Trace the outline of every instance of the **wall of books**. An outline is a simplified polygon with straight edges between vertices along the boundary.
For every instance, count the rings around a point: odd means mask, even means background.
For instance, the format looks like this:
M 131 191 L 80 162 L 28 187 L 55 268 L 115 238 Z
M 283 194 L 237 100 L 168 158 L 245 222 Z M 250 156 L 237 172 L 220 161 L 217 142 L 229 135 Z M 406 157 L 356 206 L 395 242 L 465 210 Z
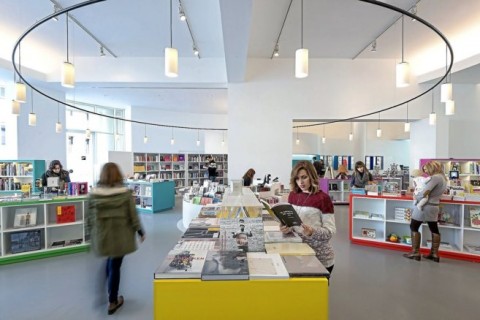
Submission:
M 191 154 L 179 153 L 175 154 L 157 153 L 141 153 L 133 152 L 134 168 L 134 178 L 139 179 L 144 179 L 155 178 L 167 180 L 174 180 L 176 188 L 191 186 L 196 182 L 202 184 L 204 180 L 208 179 L 208 174 L 206 158 L 211 154 Z M 228 183 L 228 154 L 212 154 L 216 163 L 217 171 L 216 181 L 224 184 Z
M 31 192 L 40 192 L 37 182 L 45 171 L 45 160 L 0 160 L 0 193 L 13 192 L 18 191 L 27 192 L 28 189 Z

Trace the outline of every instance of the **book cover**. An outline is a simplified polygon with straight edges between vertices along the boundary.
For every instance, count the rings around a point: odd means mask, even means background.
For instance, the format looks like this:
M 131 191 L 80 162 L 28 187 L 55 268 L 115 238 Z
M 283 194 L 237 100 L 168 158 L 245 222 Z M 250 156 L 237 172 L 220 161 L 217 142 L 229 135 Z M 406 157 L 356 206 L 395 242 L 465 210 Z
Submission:
M 220 250 L 220 243 L 218 238 L 185 238 L 179 240 L 173 249 L 176 250 L 203 250 L 207 251 L 214 250 Z
M 31 230 L 29 231 L 14 232 L 10 233 L 10 242 L 11 246 L 10 249 L 12 254 L 31 251 L 40 250 L 41 248 L 41 230 Z
M 272 243 L 293 242 L 298 242 L 296 243 L 302 242 L 302 241 L 301 237 L 297 234 L 293 232 L 286 234 L 285 234 L 280 231 L 265 231 L 265 243 Z
M 204 228 L 188 228 L 182 236 L 182 238 L 218 238 L 219 236 L 219 231 L 217 230 L 211 230 Z
M 314 256 L 315 254 L 314 250 L 306 243 L 265 243 L 266 253 L 278 253 L 282 256 L 291 255 L 310 255 Z
M 22 228 L 34 226 L 38 223 L 36 223 L 37 213 L 37 208 L 33 207 L 28 207 L 30 208 L 21 208 L 15 209 L 14 228 Z
M 281 223 L 289 227 L 298 226 L 302 225 L 302 221 L 295 210 L 291 204 L 285 203 L 278 203 L 270 207 L 271 210 Z
M 189 228 L 213 228 L 217 227 L 217 229 L 220 225 L 219 219 L 217 218 L 196 218 L 192 219 L 189 225 Z
M 282 256 L 283 261 L 286 268 L 288 272 L 291 277 L 328 277 L 331 275 L 328 271 L 318 259 L 316 256 L 297 256 L 294 255 L 290 256 Z
M 264 239 L 263 222 L 261 218 L 233 218 L 231 219 L 220 219 L 220 230 L 221 246 L 222 250 L 230 251 L 231 250 L 241 250 L 245 252 L 262 252 L 265 250 L 264 243 Z
M 247 256 L 245 252 L 241 251 L 208 251 L 204 266 L 202 270 L 201 277 L 202 280 L 249 280 L 249 272 Z
M 64 247 L 65 245 L 65 240 L 59 240 L 61 241 L 56 241 L 52 242 L 51 247 L 51 248 Z
M 65 206 L 57 206 L 56 211 L 56 222 L 60 224 L 61 223 L 68 223 L 75 222 L 75 206 L 73 205 L 69 205 Z
M 285 267 L 285 266 L 281 257 L 279 254 L 269 254 L 262 252 L 248 252 L 247 255 L 250 279 L 267 279 L 271 278 L 280 279 L 289 279 L 289 274 Z
M 157 269 L 154 274 L 154 279 L 171 278 L 200 278 L 208 250 L 171 250 L 160 266 Z

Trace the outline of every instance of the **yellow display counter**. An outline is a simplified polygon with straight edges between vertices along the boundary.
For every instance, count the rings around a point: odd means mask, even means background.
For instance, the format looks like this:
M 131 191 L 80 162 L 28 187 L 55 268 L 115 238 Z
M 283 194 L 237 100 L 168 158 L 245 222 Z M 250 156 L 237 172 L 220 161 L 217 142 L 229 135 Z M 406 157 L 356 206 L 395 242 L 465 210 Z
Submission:
M 232 320 L 259 319 L 305 319 L 328 320 L 328 278 L 289 278 L 291 279 L 267 280 L 219 281 L 202 281 L 198 279 L 155 279 L 153 285 L 154 295 L 154 319 L 162 320 L 185 319 L 212 319 L 216 318 Z

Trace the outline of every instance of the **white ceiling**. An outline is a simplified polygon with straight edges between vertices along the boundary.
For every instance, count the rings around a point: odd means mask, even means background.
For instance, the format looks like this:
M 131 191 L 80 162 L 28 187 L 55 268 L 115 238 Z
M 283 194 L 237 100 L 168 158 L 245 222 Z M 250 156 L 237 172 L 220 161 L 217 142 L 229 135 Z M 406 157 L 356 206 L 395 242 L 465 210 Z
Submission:
M 68 91 L 68 96 L 90 103 L 111 105 L 118 104 L 187 112 L 227 114 L 228 110 L 228 82 L 242 81 L 249 58 L 270 59 L 290 0 L 181 0 L 202 58 L 197 60 L 192 51 L 192 42 L 186 23 L 178 20 L 178 0 L 173 0 L 173 46 L 179 50 L 180 62 L 180 76 L 173 80 L 162 75 L 164 49 L 170 43 L 169 0 L 107 0 L 70 13 L 118 57 L 99 58 L 99 45 L 81 29 L 70 23 L 70 58 L 77 66 L 87 61 L 93 66 L 89 72 L 76 69 L 81 77 L 74 92 Z M 399 13 L 356 0 L 304 0 L 304 45 L 312 58 L 360 59 L 367 58 L 399 58 L 401 52 L 399 23 L 386 30 L 400 17 Z M 66 44 L 65 17 L 60 17 L 59 21 L 48 21 L 22 41 L 22 64 L 25 69 L 37 71 L 44 75 L 42 85 L 64 90 L 59 84 L 57 75 L 60 63 L 65 59 Z M 480 0 L 462 0 L 462 7 L 454 0 L 390 0 L 386 2 L 407 10 L 418 2 L 418 15 L 430 21 L 448 36 L 456 36 L 473 25 L 480 26 Z M 24 31 L 35 22 L 53 12 L 52 0 L 0 0 L 0 62 L 10 62 L 13 44 Z M 300 47 L 300 0 L 294 0 L 287 18 L 279 41 L 280 58 L 292 59 L 295 51 Z M 418 23 L 405 19 L 405 51 L 408 56 L 420 55 L 430 47 L 443 44 L 430 31 Z M 461 83 L 480 83 L 480 69 L 475 66 L 452 75 L 453 82 Z M 102 68 L 104 59 L 111 59 L 110 65 L 118 69 L 124 64 L 130 66 L 124 79 L 111 80 Z M 77 0 L 57 0 L 63 8 L 81 2 Z M 141 68 L 147 60 L 158 62 L 158 68 Z M 377 38 L 377 53 L 370 52 L 370 43 Z M 140 76 L 132 75 L 136 71 L 142 72 Z M 32 76 L 33 72 L 26 72 L 27 77 Z

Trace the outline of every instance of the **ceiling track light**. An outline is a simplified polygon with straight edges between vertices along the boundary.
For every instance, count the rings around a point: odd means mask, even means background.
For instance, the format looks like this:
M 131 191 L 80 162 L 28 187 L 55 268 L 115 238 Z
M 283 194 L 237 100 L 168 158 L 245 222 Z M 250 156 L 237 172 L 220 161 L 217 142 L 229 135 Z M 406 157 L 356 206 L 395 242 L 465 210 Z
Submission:
M 57 13 L 60 9 L 55 3 L 53 7 L 54 13 Z M 57 22 L 59 20 L 58 17 L 58 16 L 56 16 L 51 19 Z
M 173 29 L 172 20 L 172 0 L 170 0 L 170 47 L 165 48 L 165 75 L 170 78 L 179 76 L 178 75 L 178 50 L 174 48 L 173 47 L 173 40 L 172 27 Z
M 281 35 L 282 35 L 283 29 L 285 25 L 289 12 L 293 2 L 293 0 L 290 0 L 290 2 L 286 12 L 283 20 L 282 25 L 279 32 L 276 40 L 275 43 L 276 44 L 274 49 L 272 53 L 270 58 L 272 59 L 279 56 L 279 52 L 277 47 L 278 47 Z M 276 54 L 278 55 L 275 55 Z
M 404 60 L 404 15 L 402 15 L 401 26 L 402 31 L 401 34 L 401 51 L 402 49 L 401 58 L 401 62 L 397 64 L 396 69 L 396 87 L 405 87 L 409 86 L 410 82 L 410 70 L 409 63 Z
M 106 55 L 104 51 L 104 47 L 102 46 L 100 46 L 100 57 L 105 57 Z
M 377 50 L 377 43 L 375 39 L 371 44 L 371 50 L 369 51 L 373 52 L 376 52 Z
M 411 8 L 410 12 L 411 14 L 416 15 L 417 15 L 417 5 L 415 5 Z M 412 18 L 412 21 L 416 21 L 416 18 Z
M 182 0 L 179 0 L 179 8 L 180 20 L 185 21 L 192 41 L 193 54 L 199 58 L 200 59 L 201 58 L 200 53 L 200 51 L 196 41 L 195 40 L 187 15 L 184 4 L 183 5 Z M 180 9 L 183 14 L 184 18 L 184 20 L 181 19 L 182 15 L 180 13 Z
M 301 0 L 301 48 L 296 50 L 295 57 L 295 77 L 298 78 L 304 78 L 308 76 L 308 72 L 309 54 L 308 49 L 305 49 L 303 45 L 303 0 Z
M 198 48 L 194 45 L 193 48 L 193 52 L 195 56 L 199 56 L 199 52 Z
M 273 54 L 274 57 L 279 57 L 280 53 L 279 55 L 279 45 L 278 42 L 275 46 L 275 48 Z
M 182 6 L 181 2 L 179 2 L 179 17 L 180 21 L 184 21 L 182 22 L 186 21 L 186 16 Z

